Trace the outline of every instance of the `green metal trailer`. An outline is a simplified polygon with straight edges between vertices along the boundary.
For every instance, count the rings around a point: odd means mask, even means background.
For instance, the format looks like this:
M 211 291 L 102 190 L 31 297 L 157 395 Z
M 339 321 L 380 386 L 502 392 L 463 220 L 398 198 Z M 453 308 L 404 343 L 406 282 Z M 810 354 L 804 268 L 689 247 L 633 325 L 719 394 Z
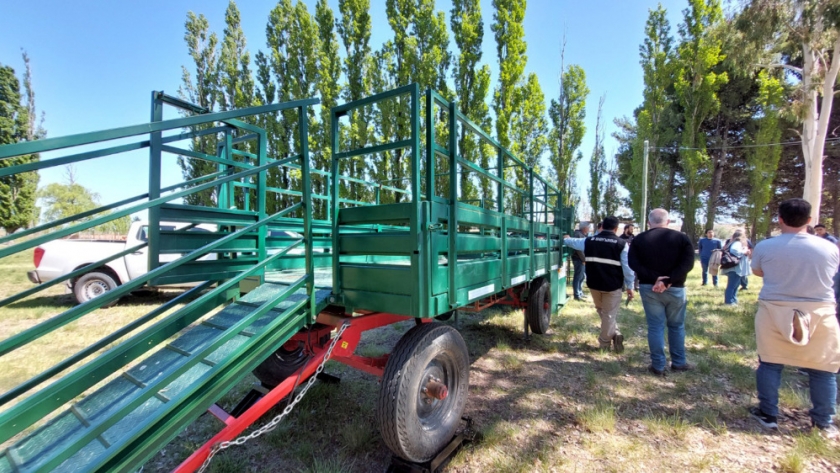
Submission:
M 132 471 L 138 468 L 201 414 L 208 411 L 222 421 L 221 431 L 182 464 L 178 471 L 194 471 L 307 379 L 303 393 L 329 358 L 383 378 L 376 417 L 385 443 L 396 455 L 410 461 L 428 461 L 450 440 L 460 420 L 468 392 L 469 357 L 463 340 L 453 325 L 440 322 L 460 310 L 477 310 L 499 303 L 524 308 L 524 332 L 546 333 L 552 316 L 565 302 L 565 259 L 561 236 L 571 231 L 573 210 L 562 206 L 559 191 L 459 112 L 455 103 L 414 84 L 332 108 L 331 170 L 312 168 L 309 150 L 308 112 L 319 102 L 313 99 L 214 113 L 160 92 L 152 93 L 152 120 L 145 124 L 0 147 L 0 160 L 49 151 L 55 157 L 0 169 L 0 177 L 138 151 L 148 152 L 149 192 L 65 219 L 0 238 L 0 259 L 139 211 L 148 211 L 148 239 L 142 244 L 0 301 L 0 309 L 57 283 L 73 284 L 82 274 L 107 271 L 104 263 L 146 246 L 150 272 L 89 301 L 58 314 L 0 341 L 0 357 L 27 346 L 145 285 L 196 282 L 200 284 L 0 396 L 0 473 L 40 471 Z M 341 150 L 343 119 L 383 108 L 402 111 L 394 140 Z M 418 323 L 402 337 L 391 354 L 370 358 L 354 354 L 363 331 L 406 320 Z M 182 156 L 214 163 L 217 171 L 173 186 L 161 186 L 163 156 Z M 242 412 L 227 413 L 213 403 L 252 371 L 267 389 Z M 338 174 L 343 161 L 364 159 L 403 167 L 405 179 L 386 183 Z M 265 117 L 295 129 L 296 155 L 281 158 L 269 156 Z M 469 140 L 494 155 L 487 169 L 463 157 L 458 145 Z M 215 155 L 186 148 L 189 139 L 210 135 L 221 138 Z M 283 167 L 298 174 L 295 188 L 270 187 L 267 178 Z M 491 193 L 471 202 L 460 191 L 471 178 L 482 180 Z M 185 206 L 180 199 L 198 192 L 211 192 L 218 207 Z M 163 121 L 164 105 L 187 111 L 187 117 Z M 161 221 L 189 224 L 178 232 L 160 229 Z M 190 226 L 212 225 L 215 232 L 189 232 Z M 316 219 L 314 202 L 327 209 L 325 218 Z M 286 202 L 285 208 L 269 213 L 269 202 Z M 163 265 L 160 255 L 184 255 Z M 313 192 L 313 174 L 325 191 Z M 348 196 L 346 189 L 365 189 Z

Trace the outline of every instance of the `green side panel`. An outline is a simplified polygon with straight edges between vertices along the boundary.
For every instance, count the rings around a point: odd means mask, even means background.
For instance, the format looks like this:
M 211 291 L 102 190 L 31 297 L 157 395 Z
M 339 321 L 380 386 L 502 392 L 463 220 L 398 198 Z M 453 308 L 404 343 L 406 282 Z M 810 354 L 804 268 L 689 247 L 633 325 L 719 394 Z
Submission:
M 501 238 L 487 235 L 458 233 L 457 238 L 457 247 L 456 249 L 459 254 L 464 253 L 499 252 L 501 249 Z M 438 254 L 448 251 L 449 243 L 448 234 L 435 233 L 432 237 L 433 253 Z
M 505 217 L 506 227 L 508 231 L 517 230 L 526 232 L 530 231 L 531 222 L 526 219 L 521 218 L 513 216 L 506 215 Z
M 400 232 L 400 234 L 392 233 L 356 234 L 339 236 L 339 244 L 342 255 L 348 254 L 389 255 L 409 255 L 412 251 L 412 240 L 410 235 L 406 232 Z
M 393 204 L 346 208 L 342 208 L 339 212 L 339 225 L 372 223 L 383 224 L 399 224 L 408 223 L 413 209 L 413 203 L 402 203 L 400 204 Z
M 526 251 L 530 248 L 530 243 L 528 239 L 524 238 L 516 238 L 508 236 L 507 239 L 507 248 L 509 252 L 516 251 Z
M 254 223 L 258 220 L 258 216 L 256 212 L 230 209 L 221 209 L 206 207 L 172 204 L 164 204 L 160 206 L 161 216 L 161 221 L 165 221 L 191 223 L 201 223 L 223 225 L 246 225 Z
M 498 259 L 489 259 L 469 262 L 459 261 L 457 265 L 458 280 L 458 289 L 476 286 L 477 285 L 487 285 L 491 281 L 497 280 L 501 281 L 501 261 Z M 448 266 L 438 266 L 434 268 L 433 281 L 433 294 L 437 295 L 447 290 L 449 282 L 449 270 Z M 462 303 L 460 296 L 458 302 Z
M 497 212 L 476 207 L 464 204 L 459 204 L 458 211 L 458 225 L 473 225 L 499 228 L 501 227 L 502 215 Z
M 529 256 L 526 254 L 518 256 L 509 256 L 506 262 L 507 262 L 508 274 L 506 275 L 509 286 L 515 286 L 528 281 L 529 261 L 528 262 Z
M 391 294 L 410 295 L 416 293 L 417 282 L 411 279 L 411 266 L 383 265 L 373 265 L 365 266 L 359 265 L 341 264 L 341 275 L 343 283 L 343 290 L 350 290 L 372 292 L 379 292 Z M 353 303 L 352 307 L 361 307 Z
M 434 314 L 419 314 L 419 305 L 413 296 L 375 292 L 368 292 L 349 289 L 343 291 L 344 306 L 356 309 L 361 309 L 391 313 L 401 315 L 420 317 L 429 317 Z
M 503 290 L 500 276 L 491 280 L 458 289 L 457 292 L 457 305 L 463 305 L 473 301 L 479 300 L 488 296 L 499 292 Z

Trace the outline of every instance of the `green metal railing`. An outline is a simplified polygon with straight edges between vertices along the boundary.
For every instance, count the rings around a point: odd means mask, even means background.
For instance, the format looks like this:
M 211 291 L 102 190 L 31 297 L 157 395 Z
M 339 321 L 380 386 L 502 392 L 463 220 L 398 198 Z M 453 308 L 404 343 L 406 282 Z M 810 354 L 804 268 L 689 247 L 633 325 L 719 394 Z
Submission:
M 426 92 L 423 104 L 418 86 L 413 84 L 332 108 L 332 177 L 337 176 L 343 159 L 403 150 L 408 160 L 408 176 L 392 180 L 409 199 L 401 203 L 381 205 L 380 200 L 362 203 L 376 208 L 363 209 L 339 205 L 340 187 L 332 183 L 333 300 L 350 306 L 424 317 L 434 316 L 462 305 L 465 299 L 475 299 L 481 291 L 464 290 L 465 285 L 480 283 L 482 275 L 464 274 L 465 266 L 458 262 L 459 255 L 472 254 L 484 259 L 474 264 L 492 263 L 475 270 L 490 279 L 493 271 L 500 272 L 506 280 L 486 290 L 496 292 L 513 284 L 508 276 L 509 270 L 527 268 L 527 280 L 533 279 L 558 266 L 566 224 L 560 191 L 531 167 L 508 151 L 459 111 L 455 103 L 430 90 Z M 409 123 L 403 135 L 379 138 L 392 141 L 354 149 L 339 149 L 339 120 L 357 110 L 400 99 Z M 459 138 L 469 134 L 495 152 L 495 163 L 489 170 L 464 157 L 459 149 Z M 494 195 L 472 199 L 461 195 L 459 176 L 467 173 L 495 185 Z M 378 265 L 360 265 L 345 259 L 350 254 L 391 255 L 405 258 L 408 267 L 398 268 L 388 261 Z M 369 234 L 367 242 L 348 236 L 341 229 L 354 224 L 393 225 L 386 235 Z M 505 173 L 512 168 L 527 182 L 524 187 L 510 180 Z M 509 263 L 509 255 L 528 255 L 528 263 Z M 444 247 L 447 264 L 440 265 L 437 247 Z M 446 266 L 446 282 L 441 284 L 440 266 Z M 505 206 L 517 200 L 519 211 L 513 211 Z M 436 138 L 442 129 L 446 144 L 437 143 Z M 445 169 L 438 173 L 438 158 L 444 159 Z M 397 279 L 409 281 L 402 285 L 392 284 Z M 438 293 L 442 285 L 446 288 L 444 297 Z M 442 233 L 447 241 L 441 246 Z M 374 281 L 363 285 L 359 280 Z M 447 177 L 446 183 L 437 179 Z
M 61 277 L 0 300 L 0 307 L 8 306 L 52 286 L 70 281 L 88 271 L 146 247 L 148 251 L 149 272 L 95 298 L 53 316 L 0 342 L 0 357 L 37 340 L 144 285 L 184 267 L 211 253 L 217 254 L 236 269 L 224 280 L 205 280 L 198 264 L 192 279 L 205 282 L 166 303 L 0 395 L 0 405 L 18 402 L 0 414 L 0 442 L 4 442 L 146 353 L 211 310 L 238 297 L 240 281 L 256 275 L 263 281 L 266 268 L 296 248 L 304 248 L 305 275 L 287 291 L 258 308 L 241 323 L 251 323 L 300 288 L 306 288 L 307 298 L 293 307 L 293 312 L 307 307 L 311 324 L 315 305 L 314 292 L 311 198 L 308 158 L 308 107 L 318 104 L 317 99 L 310 99 L 163 121 L 163 104 L 170 104 L 196 112 L 204 112 L 157 91 L 152 96 L 152 121 L 146 124 L 4 146 L 0 147 L 0 159 L 51 151 L 70 150 L 68 155 L 0 169 L 0 175 L 6 176 L 61 166 L 138 150 L 149 149 L 149 192 L 0 238 L 0 259 L 141 211 L 149 211 L 148 240 L 71 272 Z M 254 177 L 256 193 L 255 209 L 240 214 L 250 216 L 249 224 L 220 226 L 208 244 L 188 248 L 188 252 L 170 263 L 162 264 L 160 224 L 163 210 L 176 215 L 180 206 L 170 204 L 188 195 L 215 189 L 222 210 L 230 203 L 228 191 Z M 297 110 L 298 139 L 302 146 L 298 154 L 281 160 L 271 159 L 268 155 L 266 131 L 236 119 L 285 110 Z M 282 166 L 296 166 L 302 174 L 299 202 L 271 215 L 266 211 L 267 172 Z M 184 156 L 216 163 L 219 171 L 171 186 L 160 186 L 163 153 Z M 301 239 L 284 243 L 280 251 L 268 256 L 266 243 L 268 226 L 296 211 L 300 212 Z M 133 331 L 153 321 L 166 312 L 185 302 L 189 303 L 44 388 L 24 398 L 27 393 Z M 224 134 L 223 146 L 216 157 L 173 146 L 178 141 L 214 134 Z M 138 136 L 149 137 L 136 142 L 77 153 L 71 152 L 74 148 Z M 257 242 L 252 252 L 235 251 L 235 242 L 252 239 L 255 235 Z M 256 154 L 240 152 L 232 147 L 243 142 L 256 142 Z M 68 449 L 53 457 L 48 463 L 55 467 L 76 450 Z M 168 232 L 167 238 L 177 238 L 185 232 Z M 194 126 L 210 126 L 203 130 L 182 131 Z M 253 162 L 236 161 L 233 156 L 244 157 Z M 106 422 L 94 431 L 99 432 L 111 425 Z M 85 439 L 76 439 L 76 446 L 82 445 Z M 184 230 L 194 227 L 199 221 L 187 226 Z M 111 424 L 120 418 L 111 416 Z

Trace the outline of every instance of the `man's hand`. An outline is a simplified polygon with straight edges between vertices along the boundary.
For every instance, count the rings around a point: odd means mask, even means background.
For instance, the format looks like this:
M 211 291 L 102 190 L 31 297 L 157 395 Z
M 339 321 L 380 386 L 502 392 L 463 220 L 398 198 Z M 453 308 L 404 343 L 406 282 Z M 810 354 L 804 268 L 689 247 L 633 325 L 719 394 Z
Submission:
M 656 283 L 652 286 L 652 291 L 658 293 L 662 293 L 666 291 L 671 285 L 667 284 L 663 281 L 670 278 L 667 276 L 662 276 L 657 279 Z
M 564 234 L 563 237 L 563 239 L 571 238 L 568 234 Z
M 626 305 L 629 305 L 630 301 L 632 301 L 634 298 L 634 293 L 633 289 L 627 289 L 626 294 L 627 294 Z

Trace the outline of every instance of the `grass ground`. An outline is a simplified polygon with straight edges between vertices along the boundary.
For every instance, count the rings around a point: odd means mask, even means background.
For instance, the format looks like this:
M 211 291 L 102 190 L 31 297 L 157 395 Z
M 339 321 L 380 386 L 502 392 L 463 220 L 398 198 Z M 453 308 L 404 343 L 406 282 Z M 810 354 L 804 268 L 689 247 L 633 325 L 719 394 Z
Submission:
M 522 311 L 490 309 L 480 314 L 461 314 L 458 326 L 468 345 L 471 359 L 470 394 L 465 414 L 472 417 L 483 438 L 459 452 L 446 471 L 458 472 L 715 471 L 840 471 L 840 445 L 809 433 L 807 378 L 786 369 L 781 394 L 781 431 L 766 434 L 747 415 L 747 407 L 755 403 L 754 369 L 756 365 L 753 317 L 760 278 L 750 277 L 750 289 L 740 294 L 738 308 L 723 306 L 723 288 L 699 287 L 699 263 L 690 277 L 686 343 L 690 361 L 698 367 L 691 373 L 673 373 L 664 379 L 649 376 L 645 321 L 639 301 L 622 307 L 618 322 L 626 338 L 624 355 L 597 352 L 598 319 L 590 303 L 571 301 L 553 321 L 549 335 L 522 340 Z M 382 472 L 391 458 L 375 429 L 374 413 L 379 384 L 375 378 L 330 361 L 326 371 L 342 378 L 340 385 L 316 384 L 285 421 L 267 435 L 221 453 L 214 460 L 209 471 Z M 0 388 L 4 391 L 66 355 L 153 308 L 168 296 L 130 296 L 113 308 L 97 311 L 69 326 L 54 338 L 27 353 L 14 352 L 0 359 Z M 60 288 L 47 295 L 0 308 L 0 340 L 73 304 Z M 212 416 L 203 416 L 146 464 L 143 471 L 167 471 L 179 463 L 221 427 Z M 29 286 L 24 272 L 32 267 L 28 256 L 0 260 L 0 298 Z M 411 324 L 404 323 L 365 333 L 360 349 L 366 356 L 387 353 Z M 256 380 L 250 376 L 219 401 L 223 407 L 232 408 Z M 258 426 L 281 412 L 283 404 L 268 413 Z

